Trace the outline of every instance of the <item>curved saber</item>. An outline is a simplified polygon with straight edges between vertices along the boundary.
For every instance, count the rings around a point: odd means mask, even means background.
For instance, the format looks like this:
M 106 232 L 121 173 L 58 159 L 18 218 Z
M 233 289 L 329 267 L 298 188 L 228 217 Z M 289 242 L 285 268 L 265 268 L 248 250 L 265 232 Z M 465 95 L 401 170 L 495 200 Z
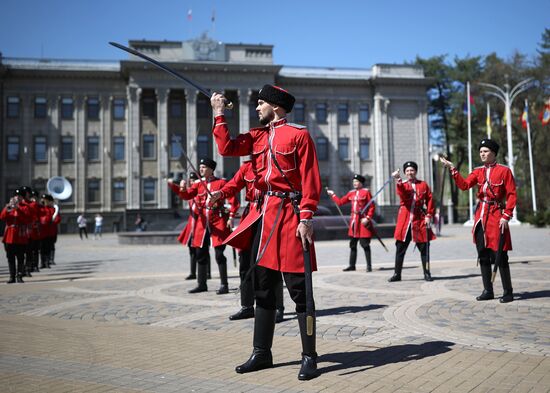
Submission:
M 394 177 L 390 175 L 390 176 L 382 186 L 372 197 L 370 201 L 364 206 L 360 213 L 361 215 L 364 214 L 368 207 L 374 202 L 376 198 L 391 181 L 392 183 L 393 178 Z
M 346 226 L 350 225 L 349 224 L 340 208 L 338 204 L 331 198 L 331 199 L 334 203 L 340 215 Z M 325 187 L 325 190 L 328 190 L 328 187 Z
M 115 42 L 109 42 L 109 44 L 117 48 L 127 52 L 133 55 L 141 58 L 147 61 L 168 73 L 179 79 L 184 81 L 195 88 L 207 97 L 211 98 L 212 94 L 206 89 L 196 83 L 190 79 L 182 75 L 171 68 L 160 62 L 138 51 Z M 233 103 L 226 99 L 225 105 L 227 109 L 233 109 Z
M 180 142 L 178 138 L 173 135 L 176 138 L 173 138 L 177 146 L 180 150 L 182 155 L 186 158 L 187 162 L 188 163 L 192 170 L 197 176 L 200 182 L 201 182 L 209 196 L 212 197 L 212 195 L 210 191 L 207 186 L 207 184 L 202 178 L 199 171 L 198 171 L 189 158 L 186 152 Z

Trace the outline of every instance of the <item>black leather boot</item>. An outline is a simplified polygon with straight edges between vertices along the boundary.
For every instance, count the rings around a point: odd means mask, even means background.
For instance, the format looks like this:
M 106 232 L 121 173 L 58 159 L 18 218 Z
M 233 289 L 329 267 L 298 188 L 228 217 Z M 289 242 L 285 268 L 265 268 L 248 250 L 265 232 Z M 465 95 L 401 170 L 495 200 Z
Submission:
M 356 269 L 357 250 L 356 248 L 352 248 L 350 249 L 349 262 L 349 266 L 343 269 L 343 271 L 347 272 L 348 271 L 355 271 Z
M 198 283 L 197 287 L 188 291 L 190 293 L 196 293 L 205 292 L 208 290 L 206 282 L 206 278 L 207 266 L 206 264 L 198 264 L 198 277 L 197 281 Z
M 298 376 L 298 380 L 309 380 L 318 376 L 317 365 L 316 340 L 316 323 L 314 317 L 313 324 L 313 331 L 311 336 L 307 336 L 307 318 L 306 313 L 298 313 L 297 315 L 299 324 L 302 347 L 302 358 L 301 367 Z
M 184 279 L 187 280 L 192 280 L 196 279 L 197 266 L 196 259 L 196 249 L 190 247 L 189 251 L 190 255 L 190 274 Z
M 55 260 L 55 250 L 51 250 L 50 254 L 49 263 L 51 265 L 56 265 Z
M 275 325 L 275 317 L 276 311 L 262 308 L 263 307 L 256 306 L 254 328 L 253 351 L 249 359 L 244 363 L 236 367 L 236 372 L 241 374 L 260 370 L 273 367 L 273 362 L 271 350 Z
M 510 268 L 508 263 L 504 263 L 500 270 L 500 274 L 503 287 L 504 290 L 503 295 L 500 299 L 500 303 L 506 303 L 514 301 L 513 294 L 513 290 L 511 280 Z
M 427 269 L 426 256 L 421 256 L 423 272 L 425 281 L 433 281 L 433 279 L 429 270 Z
M 372 272 L 371 255 L 371 251 L 369 246 L 366 250 L 365 248 L 365 255 L 367 264 L 366 271 L 368 272 Z
M 252 307 L 242 307 L 237 313 L 233 314 L 229 317 L 229 320 L 237 320 L 253 318 L 255 314 L 254 312 L 254 308 Z
M 484 289 L 481 295 L 475 298 L 478 301 L 482 301 L 495 299 L 494 298 L 493 286 L 491 280 L 492 273 L 491 264 L 487 261 L 480 261 L 480 267 L 482 278 Z
M 396 257 L 394 274 L 388 281 L 388 282 L 392 282 L 401 281 L 401 273 L 403 265 L 403 260 L 397 260 L 397 258 Z
M 216 294 L 220 295 L 229 293 L 228 286 L 227 265 L 227 263 L 219 263 L 218 265 L 220 277 L 221 284 L 219 288 L 216 292 Z
M 22 274 L 18 274 L 16 278 L 16 282 L 19 283 L 24 283 Z

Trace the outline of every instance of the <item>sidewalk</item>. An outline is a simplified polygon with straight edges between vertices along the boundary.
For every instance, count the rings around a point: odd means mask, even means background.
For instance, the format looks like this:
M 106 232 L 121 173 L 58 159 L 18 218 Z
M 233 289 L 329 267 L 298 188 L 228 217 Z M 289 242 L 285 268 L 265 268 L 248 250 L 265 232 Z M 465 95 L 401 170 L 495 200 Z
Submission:
M 550 392 L 550 229 L 513 228 L 514 250 L 511 254 L 511 269 L 516 301 L 502 306 L 498 301 L 476 302 L 474 297 L 481 292 L 481 283 L 468 227 L 446 227 L 443 237 L 432 243 L 432 271 L 435 281 L 429 283 L 422 280 L 418 251 L 408 250 L 402 282 L 390 284 L 394 245 L 387 239 L 388 255 L 373 241 L 374 271 L 341 272 L 347 261 L 349 249 L 346 241 L 320 242 L 316 244 L 320 268 L 314 275 L 317 315 L 320 377 L 306 383 L 297 380 L 301 347 L 292 301 L 285 295 L 285 321 L 276 327 L 273 349 L 275 368 L 245 375 L 235 374 L 234 367 L 247 359 L 251 351 L 253 320 L 231 322 L 226 318 L 239 307 L 238 275 L 228 249 L 231 294 L 222 296 L 214 294 L 218 284 L 215 263 L 209 292 L 191 296 L 186 292 L 196 283 L 183 280 L 188 271 L 188 252 L 182 246 L 120 246 L 112 234 L 100 240 L 81 241 L 77 236 L 61 236 L 57 246 L 57 265 L 33 275 L 25 284 L 0 285 L 0 377 L 3 392 L 396 392 Z M 6 281 L 7 266 L 3 256 L 0 265 L 0 280 Z M 494 291 L 500 296 L 502 289 L 497 277 Z M 358 266 L 364 266 L 364 257 L 359 253 Z

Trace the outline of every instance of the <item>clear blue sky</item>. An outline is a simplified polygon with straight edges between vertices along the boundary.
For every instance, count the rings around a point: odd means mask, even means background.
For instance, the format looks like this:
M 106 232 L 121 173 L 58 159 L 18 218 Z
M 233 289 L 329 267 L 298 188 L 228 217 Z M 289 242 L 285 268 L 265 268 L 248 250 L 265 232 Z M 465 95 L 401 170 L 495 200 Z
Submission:
M 107 44 L 108 40 L 125 43 L 130 39 L 169 40 L 185 40 L 196 37 L 206 30 L 216 40 L 232 43 L 261 43 L 274 45 L 274 60 L 276 64 L 308 66 L 369 67 L 376 63 L 400 63 L 413 60 L 418 55 L 426 57 L 448 53 L 449 57 L 469 55 L 484 55 L 494 52 L 503 57 L 509 57 L 517 50 L 530 56 L 534 56 L 544 28 L 550 28 L 550 0 L 515 1 L 505 0 L 465 0 L 457 1 L 435 0 L 386 0 L 294 1 L 147 0 L 2 0 L 0 7 L 0 51 L 7 57 L 32 57 L 116 60 L 126 58 L 125 54 Z M 213 8 L 216 16 L 215 29 L 212 28 L 211 17 Z M 192 21 L 188 22 L 187 13 L 192 8 Z

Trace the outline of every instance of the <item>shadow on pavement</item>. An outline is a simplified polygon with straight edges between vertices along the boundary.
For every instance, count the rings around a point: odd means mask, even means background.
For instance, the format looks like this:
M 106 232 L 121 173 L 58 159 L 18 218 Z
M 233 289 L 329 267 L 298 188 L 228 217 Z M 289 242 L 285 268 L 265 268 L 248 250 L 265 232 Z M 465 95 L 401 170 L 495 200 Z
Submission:
M 550 290 L 540 290 L 542 291 L 528 292 L 514 293 L 514 296 L 515 300 L 523 300 L 539 298 L 545 298 L 550 297 Z
M 386 305 L 382 305 L 373 304 L 365 306 L 346 306 L 327 309 L 317 310 L 315 311 L 315 315 L 318 317 L 322 316 L 341 315 L 361 312 L 374 310 L 389 307 Z M 297 314 L 294 312 L 285 312 L 285 316 L 294 316 Z
M 433 341 L 420 344 L 413 344 L 397 345 L 379 349 L 351 352 L 330 353 L 319 356 L 318 363 L 322 363 L 326 362 L 337 363 L 326 367 L 319 368 L 320 374 L 345 370 L 351 368 L 362 367 L 361 369 L 352 371 L 345 372 L 339 375 L 347 375 L 362 372 L 374 368 L 389 364 L 421 359 L 434 356 L 448 352 L 455 343 L 443 341 Z
M 433 280 L 455 280 L 471 278 L 480 276 L 480 274 L 467 274 L 463 275 L 445 276 L 432 276 Z

